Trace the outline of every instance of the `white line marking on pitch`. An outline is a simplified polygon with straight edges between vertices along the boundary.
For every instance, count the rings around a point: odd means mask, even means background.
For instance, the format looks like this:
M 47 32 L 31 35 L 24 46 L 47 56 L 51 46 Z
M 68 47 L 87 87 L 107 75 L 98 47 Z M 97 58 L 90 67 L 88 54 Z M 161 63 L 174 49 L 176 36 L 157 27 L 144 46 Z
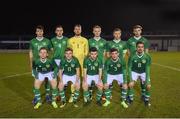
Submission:
M 157 63 L 152 63 L 152 64 L 166 68 L 177 71 L 180 71 L 180 69 L 178 68 L 173 67 L 165 65 L 164 65 Z
M 18 74 L 6 76 L 2 78 L 0 78 L 0 80 L 3 79 L 12 78 L 10 77 L 15 77 L 19 76 L 26 75 L 30 74 L 32 72 L 27 72 L 19 74 Z

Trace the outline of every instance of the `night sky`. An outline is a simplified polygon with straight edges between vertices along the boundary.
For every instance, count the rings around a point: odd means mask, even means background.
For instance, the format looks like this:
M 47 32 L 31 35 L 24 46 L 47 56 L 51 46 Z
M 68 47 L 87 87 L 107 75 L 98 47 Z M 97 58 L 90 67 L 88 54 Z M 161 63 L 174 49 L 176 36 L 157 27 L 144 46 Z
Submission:
M 28 1 L 24 0 L 24 2 L 15 0 L 11 1 L 1 2 L 0 11 L 1 16 L 0 25 L 1 26 L 0 31 L 0 35 L 15 35 L 34 34 L 34 27 L 39 24 L 45 25 L 46 34 L 52 34 L 55 26 L 59 24 L 63 25 L 66 33 L 72 33 L 73 27 L 76 23 L 82 24 L 83 28 L 83 32 L 87 34 L 91 33 L 92 26 L 96 24 L 102 26 L 104 34 L 110 34 L 115 27 L 120 27 L 124 31 L 130 31 L 133 25 L 137 24 L 141 24 L 144 28 L 145 31 L 176 31 L 180 30 L 180 0 L 127 0 L 124 1 L 120 0 L 83 0 L 84 2 L 76 0 L 67 0 L 63 1 L 61 0 L 57 0 L 37 1 Z

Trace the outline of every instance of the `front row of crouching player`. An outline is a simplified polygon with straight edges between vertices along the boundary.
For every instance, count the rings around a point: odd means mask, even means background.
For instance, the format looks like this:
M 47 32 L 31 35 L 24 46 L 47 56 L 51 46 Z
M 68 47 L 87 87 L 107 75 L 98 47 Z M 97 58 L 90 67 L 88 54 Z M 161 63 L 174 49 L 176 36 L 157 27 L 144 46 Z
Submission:
M 111 97 L 111 91 L 110 86 L 115 79 L 121 89 L 121 104 L 124 108 L 128 108 L 128 105 L 132 104 L 134 92 L 133 89 L 135 83 L 139 78 L 145 85 L 145 94 L 142 98 L 146 106 L 150 106 L 149 97 L 150 99 L 150 86 L 151 88 L 150 79 L 150 72 L 151 58 L 148 54 L 144 52 L 144 43 L 139 41 L 136 45 L 137 49 L 135 53 L 131 55 L 128 61 L 128 69 L 126 72 L 126 63 L 124 58 L 120 57 L 117 49 L 113 48 L 110 51 L 110 58 L 106 59 L 105 64 L 98 58 L 98 50 L 94 47 L 90 48 L 89 55 L 84 59 L 83 68 L 83 75 L 82 84 L 84 99 L 84 104 L 89 105 L 92 99 L 92 95 L 89 91 L 89 87 L 91 86 L 92 82 L 94 82 L 97 88 L 96 95 L 96 101 L 99 106 L 108 106 L 111 102 L 110 103 Z M 66 105 L 65 86 L 67 86 L 68 82 L 72 82 L 73 86 L 74 86 L 75 90 L 73 98 L 73 103 L 74 107 L 78 107 L 77 100 L 80 94 L 80 84 L 81 79 L 80 72 L 80 66 L 79 62 L 77 58 L 73 56 L 73 52 L 72 49 L 68 48 L 65 51 L 64 58 L 60 62 L 60 66 L 58 67 L 53 59 L 48 59 L 48 52 L 45 48 L 41 48 L 39 52 L 40 58 L 35 60 L 33 63 L 33 74 L 35 79 L 34 84 L 34 95 L 37 100 L 35 104 L 34 109 L 38 109 L 42 105 L 41 98 L 40 88 L 45 78 L 48 78 L 52 88 L 52 101 L 51 103 L 54 108 L 58 108 L 56 101 L 56 97 L 59 95 L 61 98 L 61 102 L 60 108 L 62 108 Z M 102 98 L 103 92 L 106 98 L 105 104 L 102 102 Z M 57 77 L 59 77 L 59 85 L 57 82 Z M 59 91 L 57 88 L 57 84 L 58 85 Z

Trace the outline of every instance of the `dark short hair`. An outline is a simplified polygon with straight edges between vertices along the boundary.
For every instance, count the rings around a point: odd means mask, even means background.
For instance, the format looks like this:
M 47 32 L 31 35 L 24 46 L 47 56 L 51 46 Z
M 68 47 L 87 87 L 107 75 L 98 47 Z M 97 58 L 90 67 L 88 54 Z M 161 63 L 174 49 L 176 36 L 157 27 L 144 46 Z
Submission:
M 145 44 L 141 41 L 138 41 L 136 44 L 136 48 L 139 44 L 143 44 L 143 45 Z
M 48 52 L 47 48 L 46 47 L 42 47 L 39 49 L 39 53 L 41 50 L 46 50 Z
M 95 47 L 91 47 L 89 50 L 89 52 L 97 52 L 97 48 Z
M 65 49 L 65 52 L 69 51 L 73 52 L 73 49 L 68 47 L 68 48 Z
M 115 48 L 111 48 L 110 50 L 111 54 L 112 52 L 116 52 L 117 50 L 117 52 L 119 51 Z
M 74 28 L 77 27 L 83 27 L 79 24 L 76 24 L 74 27 Z
M 134 27 L 133 25 L 133 30 L 139 28 L 142 30 L 143 29 L 141 25 L 135 25 Z
M 54 28 L 56 29 L 59 28 L 63 28 L 62 25 L 58 25 Z
M 44 26 L 40 25 L 37 25 L 36 28 L 37 29 L 43 30 L 44 32 Z
M 113 33 L 117 31 L 120 31 L 121 33 L 121 29 L 119 28 L 115 28 L 113 31 Z

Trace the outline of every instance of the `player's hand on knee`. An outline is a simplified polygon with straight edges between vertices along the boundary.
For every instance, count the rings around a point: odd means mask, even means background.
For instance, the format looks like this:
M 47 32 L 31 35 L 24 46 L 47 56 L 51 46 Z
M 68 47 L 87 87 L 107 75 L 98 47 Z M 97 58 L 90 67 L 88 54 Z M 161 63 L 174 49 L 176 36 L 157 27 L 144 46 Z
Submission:
M 147 84 L 146 89 L 149 90 L 150 90 L 151 86 L 150 84 Z
M 134 86 L 134 82 L 132 80 L 128 85 L 129 88 L 133 88 Z

